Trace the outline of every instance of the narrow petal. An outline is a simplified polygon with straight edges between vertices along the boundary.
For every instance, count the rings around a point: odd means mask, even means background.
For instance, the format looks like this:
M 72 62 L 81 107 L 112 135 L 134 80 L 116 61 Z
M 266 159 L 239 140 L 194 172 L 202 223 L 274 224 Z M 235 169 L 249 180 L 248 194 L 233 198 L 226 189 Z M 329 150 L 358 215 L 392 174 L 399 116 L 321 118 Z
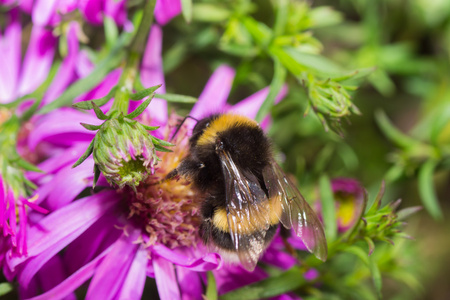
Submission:
M 254 119 L 261 106 L 265 100 L 269 92 L 269 87 L 267 87 L 246 98 L 230 108 L 232 112 L 244 115 L 250 118 Z M 284 85 L 278 94 L 275 99 L 275 103 L 277 103 L 286 96 L 288 90 L 287 85 Z
M 58 145 L 65 145 L 69 146 L 79 142 L 90 142 L 96 133 L 86 129 L 80 125 L 81 122 L 91 124 L 98 125 L 102 122 L 92 115 L 79 112 L 73 109 L 63 108 L 62 109 L 56 110 L 46 115 L 40 119 L 28 141 L 28 146 L 33 150 L 43 140 L 49 141 Z
M 75 290 L 91 277 L 92 277 L 96 270 L 98 266 L 102 263 L 104 258 L 111 250 L 113 246 L 110 246 L 94 259 L 74 273 L 65 280 L 55 287 L 45 293 L 27 300 L 38 300 L 57 299 L 61 299 L 72 293 Z
M 257 266 L 253 272 L 249 272 L 242 268 L 238 266 L 226 266 L 226 267 L 213 271 L 216 281 L 218 291 L 220 295 L 230 291 L 250 284 L 261 280 L 266 278 L 268 276 L 264 270 Z
M 39 26 L 44 26 L 48 24 L 49 24 L 50 20 L 52 17 L 56 12 L 56 8 L 59 1 L 60 0 L 36 0 L 33 7 L 32 16 L 33 24 Z
M 155 18 L 159 24 L 164 25 L 168 23 L 172 18 L 181 13 L 181 1 L 179 0 L 157 0 L 154 12 Z
M 264 262 L 282 269 L 285 270 L 289 269 L 297 263 L 296 259 L 290 255 L 273 247 L 269 247 L 264 254 L 264 255 L 261 260 Z
M 114 245 L 110 253 L 105 258 L 101 265 L 97 269 L 91 282 L 85 299 L 114 299 L 131 266 L 136 254 L 139 244 L 133 244 L 137 239 L 141 233 L 141 229 L 133 228 L 128 235 L 123 234 Z
M 88 159 L 82 164 L 75 168 L 68 166 L 58 173 L 49 184 L 53 187 L 50 192 L 46 201 L 47 206 L 46 207 L 51 210 L 55 210 L 66 205 L 72 201 L 87 187 L 92 186 L 94 162 L 93 159 Z M 67 185 L 67 179 L 71 177 L 70 186 Z
M 116 0 L 114 1 L 106 1 L 104 10 L 105 15 L 114 19 L 117 24 L 119 25 L 123 25 L 126 20 L 126 15 L 125 0 Z
M 18 88 L 18 92 L 20 96 L 24 95 L 33 91 L 45 80 L 49 72 L 55 52 L 56 44 L 56 40 L 51 31 L 37 26 L 33 26 L 30 40 L 26 54 L 24 59 L 23 66 L 20 77 L 20 83 Z
M 163 85 L 156 91 L 162 95 L 166 92 L 165 87 L 165 83 L 162 62 L 162 31 L 160 27 L 156 25 L 153 25 L 147 43 L 142 62 L 141 70 L 140 74 L 142 83 L 145 88 L 159 84 Z M 167 106 L 167 101 L 160 99 L 153 99 L 147 110 L 152 118 L 156 120 L 159 124 L 166 124 L 168 119 Z
M 201 279 L 198 272 L 194 272 L 184 267 L 178 266 L 176 268 L 176 272 L 181 293 L 181 298 L 184 300 L 197 299 L 201 300 L 202 298 L 203 288 Z
M 77 58 L 76 69 L 77 75 L 80 77 L 84 77 L 90 74 L 94 68 L 95 66 L 90 60 L 86 50 L 81 50 L 78 54 Z
M 44 97 L 41 106 L 49 103 L 56 99 L 67 87 L 71 83 L 75 76 L 75 67 L 78 55 L 79 49 L 79 45 L 77 35 L 77 31 L 78 23 L 72 21 L 69 26 L 67 37 L 68 49 L 68 54 L 64 59 L 55 77 L 58 80 L 53 80 L 46 93 Z
M 120 289 L 120 293 L 118 295 L 118 299 L 141 299 L 144 288 L 146 277 L 146 267 L 148 259 L 147 256 L 147 250 L 141 245 L 136 253 L 135 257 L 129 270 L 125 280 Z
M 41 283 L 41 287 L 44 292 L 50 290 L 62 282 L 67 276 L 62 260 L 59 256 L 54 256 L 41 270 L 38 277 L 40 278 L 39 282 Z M 76 299 L 75 295 L 72 293 L 65 297 L 65 300 Z
M 9 15 L 12 20 L 5 30 L 4 36 L 0 38 L 0 66 L 1 64 L 0 73 L 0 103 L 8 103 L 12 101 L 16 98 L 17 80 L 18 82 L 21 56 L 21 34 L 22 32 L 18 16 L 18 12 L 15 8 Z
M 196 104 L 194 106 L 189 115 L 198 118 L 202 118 L 211 114 L 215 113 L 222 112 L 224 106 L 227 100 L 230 91 L 232 86 L 233 80 L 235 75 L 235 71 L 231 67 L 225 65 L 219 66 L 208 81 Z
M 174 265 L 169 261 L 162 257 L 156 256 L 153 260 L 153 266 L 155 274 L 155 277 L 160 299 L 163 300 L 176 300 L 181 299 L 181 297 L 175 273 Z
M 178 253 L 168 248 L 161 244 L 153 246 L 153 251 L 159 255 L 160 257 L 164 258 L 173 263 L 190 269 L 194 271 L 205 271 L 212 270 L 218 268 L 222 265 L 222 261 L 220 255 L 216 253 L 210 253 L 200 258 L 192 258 Z
M 70 233 L 75 232 L 80 234 L 107 212 L 114 207 L 114 204 L 118 203 L 118 197 L 114 191 L 105 191 L 76 201 L 52 213 L 44 218 L 37 224 L 29 229 L 28 234 L 28 247 L 29 245 L 28 257 L 11 257 L 8 263 L 12 271 L 19 264 L 31 257 L 35 256 L 50 248 L 58 245 L 61 249 L 77 236 L 66 238 Z M 58 244 L 63 241 L 67 244 Z

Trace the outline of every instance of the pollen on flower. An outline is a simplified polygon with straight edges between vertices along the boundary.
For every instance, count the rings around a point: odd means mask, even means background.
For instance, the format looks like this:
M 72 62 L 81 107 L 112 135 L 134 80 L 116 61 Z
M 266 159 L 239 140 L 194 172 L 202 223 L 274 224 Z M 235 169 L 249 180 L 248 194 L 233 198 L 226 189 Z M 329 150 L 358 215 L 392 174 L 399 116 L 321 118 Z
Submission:
M 136 193 L 130 189 L 126 190 L 131 194 L 126 197 L 130 211 L 128 217 L 134 219 L 141 224 L 147 233 L 149 238 L 145 241 L 147 245 L 153 245 L 161 243 L 170 248 L 174 248 L 184 246 L 196 246 L 200 241 L 198 230 L 200 224 L 199 205 L 200 207 L 201 196 L 193 189 L 188 181 L 184 179 L 174 180 L 164 180 L 165 176 L 176 167 L 181 160 L 187 155 L 189 148 L 187 128 L 184 124 L 180 129 L 172 143 L 176 145 L 171 152 L 157 153 L 161 160 L 155 168 L 154 173 L 148 176 L 148 178 L 138 186 Z M 176 127 L 177 120 L 176 116 L 172 116 L 166 129 L 165 140 L 169 139 L 170 135 Z

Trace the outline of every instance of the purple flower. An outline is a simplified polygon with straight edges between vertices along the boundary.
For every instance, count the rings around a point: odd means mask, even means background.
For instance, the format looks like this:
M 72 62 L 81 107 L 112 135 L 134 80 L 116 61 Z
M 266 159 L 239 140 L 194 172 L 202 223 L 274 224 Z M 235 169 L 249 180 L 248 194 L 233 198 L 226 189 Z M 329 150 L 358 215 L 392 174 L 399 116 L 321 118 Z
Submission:
M 336 178 L 331 181 L 335 202 L 338 227 L 339 232 L 344 232 L 351 228 L 361 217 L 365 207 L 365 194 L 364 189 L 357 180 L 349 178 Z
M 161 299 L 200 298 L 203 290 L 203 272 L 219 268 L 223 264 L 220 256 L 205 249 L 198 234 L 200 218 L 198 214 L 199 198 L 184 180 L 168 182 L 162 180 L 188 152 L 189 127 L 184 124 L 173 142 L 177 145 L 172 153 L 158 154 L 162 161 L 155 167 L 155 172 L 134 191 L 126 187 L 121 190 L 113 190 L 102 177 L 99 181 L 100 190 L 92 194 L 91 190 L 93 178 L 93 159 L 89 158 L 75 169 L 71 168 L 93 138 L 93 133 L 81 127 L 79 123 L 99 124 L 98 120 L 92 115 L 66 108 L 53 111 L 38 120 L 29 136 L 28 145 L 32 149 L 45 143 L 52 154 L 38 166 L 46 173 L 33 173 L 28 176 L 39 186 L 36 194 L 40 196 L 36 203 L 53 212 L 46 216 L 35 212 L 29 216 L 28 257 L 7 256 L 8 263 L 5 272 L 16 275 L 19 282 L 21 297 L 37 299 L 60 298 L 68 296 L 83 283 L 91 279 L 86 298 L 113 298 L 136 299 L 141 297 L 146 276 L 155 277 Z M 214 112 L 237 111 L 250 117 L 254 116 L 268 93 L 268 87 L 233 106 L 227 106 L 226 102 L 234 76 L 234 70 L 227 66 L 220 66 L 211 77 L 190 114 L 200 118 Z M 161 33 L 158 27 L 153 27 L 147 50 L 144 56 L 141 72 L 142 80 L 145 85 L 157 85 L 163 80 L 160 50 Z M 153 125 L 153 120 L 162 125 L 160 133 L 167 141 L 177 125 L 177 117 L 167 118 L 167 107 L 165 101 L 156 98 L 139 120 L 144 124 Z M 60 275 L 53 283 L 43 286 L 39 279 L 55 267 Z M 277 99 L 281 99 L 287 91 L 285 86 Z M 108 86 L 114 85 L 114 79 L 101 84 Z M 38 289 L 42 294 L 36 297 Z

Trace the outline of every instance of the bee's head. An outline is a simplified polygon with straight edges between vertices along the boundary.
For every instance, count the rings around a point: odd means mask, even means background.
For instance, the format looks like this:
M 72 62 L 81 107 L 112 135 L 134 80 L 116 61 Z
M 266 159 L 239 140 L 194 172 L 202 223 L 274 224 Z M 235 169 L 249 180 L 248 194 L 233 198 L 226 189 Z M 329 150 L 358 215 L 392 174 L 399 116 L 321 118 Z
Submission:
M 191 138 L 190 139 L 190 143 L 191 147 L 195 146 L 196 145 L 199 138 L 210 125 L 213 120 L 217 118 L 218 115 L 212 115 L 212 116 L 199 120 L 193 129 Z

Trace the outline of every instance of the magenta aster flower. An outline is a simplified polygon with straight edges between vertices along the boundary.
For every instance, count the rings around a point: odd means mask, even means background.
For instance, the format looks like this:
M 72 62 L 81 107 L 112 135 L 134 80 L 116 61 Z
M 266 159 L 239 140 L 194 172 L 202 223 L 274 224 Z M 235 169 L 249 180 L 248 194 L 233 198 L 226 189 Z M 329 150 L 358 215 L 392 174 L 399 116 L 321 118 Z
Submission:
M 180 0 L 157 0 L 154 12 L 155 18 L 160 25 L 164 25 L 168 23 L 171 19 L 181 13 L 182 8 Z
M 199 198 L 184 179 L 177 182 L 161 182 L 167 173 L 174 169 L 182 158 L 187 154 L 189 131 L 186 125 L 181 128 L 173 142 L 177 145 L 173 152 L 158 154 L 162 161 L 156 166 L 154 174 L 149 176 L 145 183 L 139 185 L 136 192 L 127 188 L 120 190 L 111 189 L 102 178 L 97 185 L 105 187 L 90 196 L 82 191 L 90 191 L 92 184 L 93 159 L 89 158 L 77 168 L 71 170 L 71 165 L 77 160 L 93 137 L 93 133 L 79 126 L 80 122 L 92 124 L 99 123 L 93 116 L 69 109 L 59 109 L 41 118 L 30 135 L 28 144 L 32 150 L 39 144 L 48 144 L 54 154 L 39 165 L 45 174 L 30 174 L 29 178 L 38 184 L 38 204 L 54 212 L 44 217 L 36 213 L 30 217 L 28 247 L 28 257 L 9 257 L 7 271 L 17 275 L 22 298 L 36 296 L 32 299 L 62 298 L 69 295 L 78 287 L 91 278 L 86 298 L 118 298 L 135 299 L 140 297 L 147 276 L 155 277 L 161 299 L 201 298 L 202 288 L 202 272 L 219 268 L 223 262 L 218 254 L 208 252 L 202 244 L 198 235 L 199 219 L 198 212 Z M 234 70 L 226 66 L 221 66 L 215 71 L 193 109 L 191 114 L 201 117 L 213 112 L 233 110 L 253 117 L 269 92 L 267 88 L 231 107 L 225 106 L 234 75 Z M 54 285 L 40 286 L 41 295 L 37 296 L 36 290 L 24 288 L 38 284 L 43 271 L 53 260 L 66 266 L 64 273 Z M 161 124 L 168 114 L 162 99 L 159 103 L 159 109 L 152 103 L 140 121 L 148 124 L 159 115 Z M 151 82 L 151 78 L 158 78 L 162 73 L 161 68 L 142 68 L 141 73 L 143 80 L 146 76 L 151 86 L 161 82 Z M 147 54 L 144 58 L 144 66 L 160 66 L 161 55 Z M 172 117 L 166 123 L 161 132 L 167 140 L 176 126 L 176 118 Z M 281 99 L 287 91 L 285 87 L 277 99 Z

